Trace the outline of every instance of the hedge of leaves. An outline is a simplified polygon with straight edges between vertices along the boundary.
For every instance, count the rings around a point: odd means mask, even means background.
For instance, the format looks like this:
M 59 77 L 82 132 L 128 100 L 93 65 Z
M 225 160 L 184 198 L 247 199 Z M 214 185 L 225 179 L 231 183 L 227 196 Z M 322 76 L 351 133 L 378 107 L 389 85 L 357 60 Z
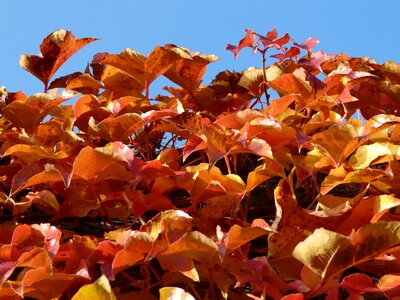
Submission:
M 52 80 L 53 75 L 74 53 L 95 39 L 90 38 L 76 39 L 70 31 L 59 30 L 46 37 L 40 47 L 41 56 L 22 55 L 20 65 L 43 82 L 45 92 L 27 96 L 21 91 L 12 93 L 1 88 L 0 151 L 0 299 L 237 299 L 304 299 L 318 296 L 330 299 L 348 296 L 353 300 L 368 294 L 394 299 L 400 292 L 400 218 L 400 65 L 394 62 L 378 63 L 368 57 L 354 58 L 345 54 L 333 55 L 313 50 L 318 41 L 313 38 L 297 44 L 286 34 L 280 38 L 275 29 L 263 36 L 249 29 L 239 44 L 226 46 L 237 57 L 242 49 L 250 48 L 261 56 L 261 68 L 251 67 L 241 72 L 222 71 L 207 86 L 201 83 L 208 64 L 219 60 L 216 56 L 196 53 L 171 44 L 156 48 L 146 56 L 128 48 L 119 54 L 97 53 L 84 72 L 77 72 Z M 150 98 L 150 84 L 162 75 L 171 81 L 157 97 Z

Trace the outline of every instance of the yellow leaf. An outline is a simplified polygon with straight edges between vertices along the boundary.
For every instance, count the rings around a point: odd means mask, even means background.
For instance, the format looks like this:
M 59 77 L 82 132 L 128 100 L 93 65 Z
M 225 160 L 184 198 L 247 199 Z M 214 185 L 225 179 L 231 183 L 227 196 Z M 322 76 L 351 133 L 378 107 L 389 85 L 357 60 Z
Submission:
M 117 299 L 112 290 L 109 282 L 107 278 L 103 275 L 92 284 L 89 284 L 82 287 L 79 290 L 73 297 L 72 300 L 92 300 L 90 299 L 97 300 L 115 300 Z
M 328 278 L 339 274 L 349 268 L 374 258 L 396 245 L 400 242 L 400 222 L 392 221 L 383 221 L 375 223 L 367 224 L 359 229 L 354 233 L 347 237 L 339 233 L 321 228 L 317 229 L 309 236 L 295 247 L 293 251 L 293 256 L 318 275 L 324 280 Z
M 160 292 L 160 300 L 195 300 L 195 298 L 184 290 L 180 288 L 176 287 L 164 287 L 159 290 Z

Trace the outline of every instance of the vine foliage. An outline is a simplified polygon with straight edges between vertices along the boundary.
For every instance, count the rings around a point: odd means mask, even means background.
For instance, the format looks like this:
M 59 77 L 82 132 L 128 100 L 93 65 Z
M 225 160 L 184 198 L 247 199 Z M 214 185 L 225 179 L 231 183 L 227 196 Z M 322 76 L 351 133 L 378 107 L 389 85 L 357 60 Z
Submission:
M 399 260 L 400 224 L 399 220 L 400 190 L 400 65 L 394 62 L 378 63 L 367 57 L 356 58 L 313 50 L 318 43 L 314 37 L 298 44 L 287 34 L 280 36 L 274 28 L 264 36 L 248 29 L 239 44 L 226 46 L 238 58 L 247 47 L 261 55 L 260 68 L 251 67 L 241 72 L 222 71 L 208 84 L 201 83 L 208 65 L 219 60 L 216 56 L 197 53 L 171 44 L 155 47 L 147 56 L 128 48 L 117 54 L 97 53 L 83 72 L 77 72 L 53 79 L 53 75 L 73 54 L 96 39 L 76 37 L 67 30 L 56 30 L 42 41 L 39 56 L 21 55 L 20 66 L 43 82 L 44 92 L 27 96 L 22 91 L 8 92 L 1 87 L 0 97 L 0 299 L 87 299 L 93 295 L 100 299 L 301 299 L 323 296 L 333 299 L 346 295 L 353 299 L 367 293 L 391 299 L 400 294 Z M 162 75 L 171 83 L 151 99 L 152 83 Z

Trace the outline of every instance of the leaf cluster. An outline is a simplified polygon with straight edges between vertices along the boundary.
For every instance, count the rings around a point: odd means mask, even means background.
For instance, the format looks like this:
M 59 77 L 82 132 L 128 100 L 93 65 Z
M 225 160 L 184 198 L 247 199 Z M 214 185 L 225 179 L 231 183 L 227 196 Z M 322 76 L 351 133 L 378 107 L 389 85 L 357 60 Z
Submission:
M 172 44 L 155 47 L 147 56 L 128 48 L 118 54 L 98 53 L 83 71 L 52 79 L 57 70 L 76 52 L 96 39 L 90 38 L 76 39 L 70 31 L 58 30 L 45 38 L 40 47 L 41 55 L 21 55 L 20 65 L 43 82 L 45 92 L 32 95 L 0 89 L 0 299 L 158 299 L 304 299 L 323 295 L 333 300 L 344 294 L 357 298 L 364 294 L 376 294 L 391 299 L 400 293 L 399 264 L 400 221 L 398 208 L 400 204 L 400 65 L 394 62 L 378 63 L 368 57 L 356 58 L 313 51 L 318 40 L 311 38 L 299 44 L 286 35 L 279 37 L 275 28 L 263 36 L 249 29 L 237 45 L 226 46 L 237 58 L 242 49 L 249 48 L 262 55 L 261 68 L 251 67 L 240 72 L 222 71 L 208 84 L 201 82 L 208 64 L 218 61 L 217 56 L 201 54 Z M 160 76 L 171 81 L 158 96 L 151 98 L 150 86 Z

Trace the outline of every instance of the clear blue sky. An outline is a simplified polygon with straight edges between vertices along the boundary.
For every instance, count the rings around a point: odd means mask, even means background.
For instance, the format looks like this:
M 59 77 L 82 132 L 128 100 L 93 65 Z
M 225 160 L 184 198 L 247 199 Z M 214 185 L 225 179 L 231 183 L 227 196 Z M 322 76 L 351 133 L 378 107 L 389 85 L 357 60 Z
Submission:
M 305 1 L 301 0 L 272 1 L 268 0 L 200 0 L 196 1 L 184 0 L 123 0 L 106 1 L 102 0 L 4 0 L 1 5 L 2 11 L 0 19 L 0 86 L 5 85 L 9 91 L 23 90 L 27 95 L 42 91 L 43 87 L 40 81 L 19 67 L 19 54 L 38 54 L 41 41 L 51 32 L 60 28 L 71 30 L 76 37 L 94 37 L 102 39 L 85 47 L 61 68 L 53 78 L 83 70 L 94 54 L 98 52 L 118 53 L 125 48 L 132 48 L 145 54 L 149 52 L 157 45 L 172 43 L 203 53 L 216 54 L 222 60 L 211 65 L 206 80 L 210 80 L 217 72 L 226 69 L 240 71 L 252 65 L 260 66 L 259 56 L 253 57 L 249 50 L 243 51 L 237 60 L 233 60 L 231 53 L 225 50 L 226 43 L 236 43 L 243 37 L 245 28 L 251 28 L 260 33 L 265 33 L 275 26 L 280 34 L 289 33 L 296 41 L 301 42 L 309 37 L 315 37 L 321 41 L 316 49 L 330 53 L 344 52 L 354 56 L 370 56 L 380 63 L 389 60 L 400 62 L 399 19 L 400 1 L 334 0 Z

